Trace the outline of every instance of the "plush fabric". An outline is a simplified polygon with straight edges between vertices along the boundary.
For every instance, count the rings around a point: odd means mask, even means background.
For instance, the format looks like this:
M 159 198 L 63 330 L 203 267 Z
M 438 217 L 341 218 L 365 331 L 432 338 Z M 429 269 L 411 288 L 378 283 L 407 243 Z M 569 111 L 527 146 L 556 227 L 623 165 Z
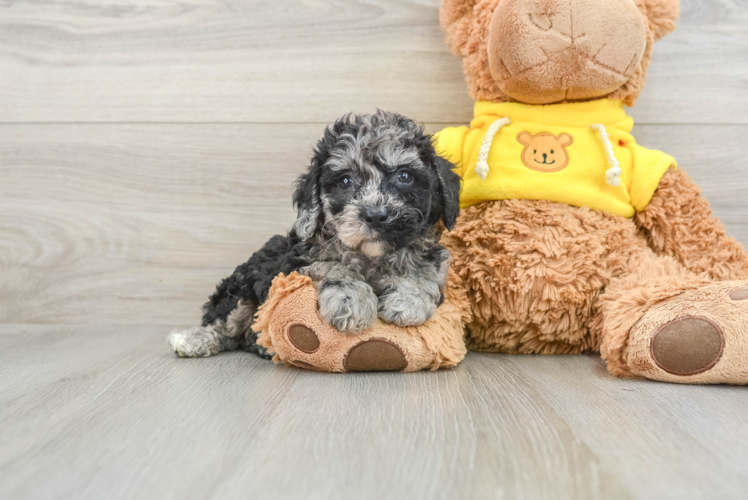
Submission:
M 478 102 L 475 106 L 475 117 L 470 127 L 449 127 L 437 133 L 437 150 L 456 165 L 463 180 L 463 188 L 460 198 L 461 207 L 465 208 L 486 201 L 513 199 L 549 200 L 599 210 L 626 217 L 632 217 L 647 206 L 662 176 L 668 168 L 677 166 L 674 157 L 661 152 L 649 150 L 637 144 L 630 132 L 634 121 L 625 113 L 622 102 L 603 99 L 588 102 L 535 106 L 516 103 L 498 103 Z M 506 116 L 512 122 L 502 127 L 493 139 L 488 159 L 489 173 L 484 181 L 476 171 L 479 150 L 492 123 Z M 616 188 L 606 183 L 606 172 L 610 167 L 605 145 L 597 131 L 590 127 L 594 124 L 602 124 L 609 134 L 613 152 L 620 163 L 622 183 Z
M 646 245 L 629 219 L 597 211 L 547 201 L 508 200 L 482 203 L 463 210 L 455 229 L 445 236 L 443 243 L 453 254 L 453 268 L 460 277 L 466 289 L 474 317 L 468 328 L 467 344 L 471 350 L 518 353 L 565 354 L 595 351 L 599 345 L 599 335 L 594 335 L 590 328 L 601 293 L 612 277 L 623 274 L 629 263 L 630 255 L 643 251 Z
M 516 101 L 541 113 L 552 103 L 578 102 L 579 109 L 602 99 L 632 105 L 643 88 L 654 42 L 674 30 L 679 11 L 678 0 L 443 0 L 440 20 L 452 52 L 462 57 L 470 94 L 483 106 L 506 107 L 492 117 L 477 115 L 470 128 L 450 128 L 439 134 L 441 146 L 460 165 L 466 181 L 461 205 L 468 206 L 444 242 L 454 255 L 453 267 L 465 285 L 474 316 L 468 327 L 468 347 L 486 351 L 534 353 L 573 353 L 598 350 L 614 375 L 687 383 L 748 383 L 748 344 L 743 333 L 748 325 L 748 255 L 740 243 L 729 237 L 695 184 L 682 170 L 669 169 L 671 157 L 639 147 L 628 156 L 626 150 L 633 140 L 619 135 L 622 130 L 601 120 L 606 130 L 595 124 L 607 153 L 606 183 L 631 194 L 628 211 L 611 208 L 614 200 L 589 199 L 585 181 L 577 183 L 576 201 L 558 191 L 569 186 L 556 181 L 573 165 L 578 134 L 569 129 L 577 124 L 573 113 L 548 121 L 512 142 L 512 125 L 503 123 L 487 165 L 478 164 L 476 154 L 492 121 L 512 119 L 508 102 Z M 523 172 L 516 161 L 519 155 L 526 166 L 529 146 L 548 147 L 532 138 L 537 137 L 563 145 L 566 154 L 552 158 L 570 165 L 559 171 Z M 539 175 L 548 180 L 546 185 L 517 184 L 509 194 L 513 166 L 526 179 Z M 598 176 L 606 161 L 587 150 L 582 161 L 589 162 L 587 174 Z M 475 175 L 476 165 L 486 182 Z
M 698 260 L 681 261 L 670 255 L 657 255 L 647 244 L 646 238 L 631 220 L 598 211 L 545 201 L 513 200 L 483 203 L 464 210 L 455 229 L 446 236 L 444 243 L 454 255 L 454 267 L 467 291 L 474 317 L 468 328 L 467 344 L 470 349 L 497 352 L 555 354 L 569 354 L 600 351 L 613 374 L 680 382 L 679 376 L 665 373 L 642 346 L 651 341 L 653 332 L 667 320 L 676 319 L 686 303 L 689 315 L 710 317 L 726 331 L 726 352 L 734 353 L 718 361 L 713 370 L 685 378 L 686 383 L 747 383 L 748 379 L 740 353 L 748 354 L 748 341 L 742 341 L 742 315 L 746 305 L 727 299 L 730 292 L 748 287 L 748 281 L 734 281 L 717 284 L 712 277 L 702 272 L 704 267 L 716 269 L 720 276 L 736 278 L 746 274 L 746 254 L 735 240 L 724 236 L 724 228 L 710 214 L 693 181 L 681 171 L 668 171 L 652 201 L 653 209 L 637 216 L 646 220 L 663 246 L 683 252 L 680 242 L 692 248 L 698 243 L 680 238 L 689 222 L 689 216 L 676 216 L 667 223 L 678 228 L 664 233 L 655 213 L 665 202 L 705 208 L 707 213 L 696 211 L 695 217 L 702 219 L 700 228 L 706 236 L 700 244 L 710 246 L 714 251 Z M 711 288 L 721 289 L 719 300 L 731 306 L 726 312 L 713 310 L 711 298 L 701 303 L 683 293 Z M 656 316 L 657 321 L 639 321 L 655 307 L 664 307 L 672 314 Z M 635 354 L 628 347 L 633 343 L 640 346 Z
M 321 371 L 338 372 L 365 370 L 396 370 L 408 372 L 426 369 L 433 370 L 455 366 L 467 354 L 463 337 L 464 325 L 470 321 L 471 315 L 466 295 L 455 274 L 451 271 L 444 294 L 444 303 L 438 307 L 434 316 L 421 326 L 402 328 L 379 321 L 371 328 L 360 334 L 345 334 L 324 323 L 318 313 L 316 291 L 312 282 L 308 277 L 293 273 L 275 278 L 268 299 L 260 308 L 254 328 L 261 332 L 257 342 L 273 354 L 275 362 Z M 300 326 L 310 331 L 305 338 L 307 343 L 303 345 L 293 339 L 291 328 Z M 351 358 L 358 349 L 356 366 L 351 368 Z M 400 356 L 403 361 L 402 365 L 392 363 L 392 359 Z M 311 352 L 304 345 L 316 346 Z M 372 348 L 366 349 L 367 342 Z
M 487 44 L 489 68 L 496 83 L 503 93 L 520 102 L 535 104 L 587 99 L 609 94 L 621 87 L 640 66 L 647 44 L 645 18 L 632 1 L 570 0 L 557 0 L 553 3 L 531 2 L 524 0 L 502 0 L 497 6 L 492 16 Z
M 657 254 L 670 256 L 696 274 L 704 273 L 714 280 L 729 280 L 748 279 L 748 255 L 743 247 L 735 238 L 727 236 L 724 226 L 713 215 L 708 201 L 701 196 L 701 191 L 686 172 L 679 170 L 663 177 L 654 198 L 643 211 L 637 214 L 635 222 L 645 236 L 649 247 Z
M 573 46 L 571 32 L 574 17 L 598 19 L 593 28 L 601 30 L 594 37 L 602 43 L 607 43 L 613 50 L 608 49 L 611 58 L 617 59 L 616 48 L 623 50 L 622 45 L 627 43 L 626 31 L 610 40 L 610 26 L 600 26 L 599 17 L 591 16 L 604 8 L 612 15 L 615 11 L 626 12 L 623 4 L 635 4 L 641 14 L 645 35 L 644 53 L 632 55 L 632 60 L 639 59 L 635 67 L 623 69 L 628 78 L 617 88 L 608 91 L 609 81 L 600 78 L 603 72 L 591 71 L 585 74 L 589 81 L 580 81 L 590 97 L 594 90 L 599 90 L 593 97 L 605 97 L 633 105 L 644 87 L 654 41 L 673 31 L 679 14 L 679 2 L 674 0 L 591 0 L 580 2 L 569 0 L 538 1 L 518 0 L 501 0 L 516 11 L 514 16 L 508 6 L 501 11 L 505 17 L 517 20 L 513 28 L 524 34 L 525 54 L 534 46 L 541 52 L 548 51 L 549 63 L 537 68 L 536 75 L 549 76 L 552 81 L 562 81 L 569 68 L 590 68 L 579 63 L 596 55 L 595 47 L 587 45 Z M 504 92 L 495 78 L 489 60 L 490 29 L 499 0 L 443 0 L 440 14 L 441 24 L 452 52 L 462 57 L 470 96 L 477 101 L 508 102 L 512 101 L 529 102 L 523 100 L 524 94 L 511 95 Z M 542 43 L 546 38 L 537 30 L 530 30 L 517 11 L 530 3 L 546 14 L 535 17 L 535 21 L 543 27 L 552 13 L 559 13 L 568 29 L 566 37 L 553 37 L 550 49 Z M 585 98 L 557 94 L 557 88 L 542 89 L 553 97 L 541 96 L 541 89 L 535 88 L 533 103 L 559 102 Z M 611 17 L 611 24 L 620 21 L 619 17 Z M 521 45 L 517 39 L 513 45 Z M 604 84 L 600 89 L 597 81 Z M 494 45 L 492 53 L 498 51 Z M 500 67 L 493 71 L 498 74 Z M 575 9 L 569 7 L 573 2 Z
M 742 314 L 748 313 L 745 303 L 726 299 L 732 292 L 748 288 L 748 255 L 737 241 L 726 236 L 723 226 L 716 220 L 692 180 L 684 172 L 668 170 L 648 207 L 633 220 L 586 208 L 546 201 L 512 200 L 481 203 L 463 211 L 455 229 L 444 237 L 444 245 L 453 253 L 453 267 L 466 289 L 473 314 L 466 338 L 468 349 L 495 352 L 550 354 L 569 354 L 600 351 L 613 375 L 689 383 L 748 383 L 744 354 L 748 357 L 748 343 L 744 338 Z M 689 316 L 708 316 L 725 332 L 725 355 L 710 370 L 684 378 L 661 370 L 645 345 L 650 345 L 657 328 L 687 312 Z M 644 321 L 658 306 L 669 312 Z M 655 238 L 658 247 L 669 250 L 657 252 L 647 242 Z M 731 306 L 714 308 L 716 300 Z M 695 300 L 707 293 L 708 300 Z M 739 280 L 718 283 L 720 279 Z M 628 347 L 637 344 L 635 353 Z
M 607 359 L 612 373 L 623 376 L 647 378 L 661 381 L 694 384 L 720 383 L 731 384 L 748 384 L 748 338 L 745 334 L 748 329 L 748 301 L 742 299 L 734 300 L 731 295 L 746 289 L 747 283 L 743 281 L 732 281 L 708 284 L 698 278 L 675 277 L 655 287 L 656 280 L 646 279 L 644 284 L 628 291 L 626 301 L 619 301 L 619 306 L 624 305 L 644 313 L 634 325 L 627 325 L 630 331 L 611 332 L 602 348 L 603 357 Z M 683 332 L 669 338 L 670 349 L 677 349 L 685 362 L 715 348 L 718 352 L 713 361 L 693 370 L 692 374 L 674 372 L 670 367 L 661 365 L 662 358 L 654 354 L 654 341 L 665 327 L 678 328 L 680 322 Z M 691 341 L 692 345 L 679 345 L 688 340 L 687 322 L 695 320 L 713 325 L 717 338 L 697 337 Z M 632 317 L 627 310 L 620 318 Z

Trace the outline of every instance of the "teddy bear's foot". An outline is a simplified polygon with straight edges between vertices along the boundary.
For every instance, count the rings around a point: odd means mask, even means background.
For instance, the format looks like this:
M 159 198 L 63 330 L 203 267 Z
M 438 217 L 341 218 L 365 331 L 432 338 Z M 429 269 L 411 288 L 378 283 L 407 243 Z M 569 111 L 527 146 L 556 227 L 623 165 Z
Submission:
M 357 342 L 345 352 L 342 363 L 343 371 L 402 371 L 408 368 L 409 361 L 402 347 L 392 341 L 382 338 L 369 338 L 365 340 L 351 339 Z M 287 328 L 286 337 L 292 347 L 289 351 L 288 356 L 284 361 L 303 368 L 316 369 L 322 359 L 310 359 L 303 361 L 297 358 L 305 356 L 293 352 L 293 348 L 307 355 L 314 355 L 319 349 L 322 343 L 319 336 L 309 327 L 302 324 L 295 324 Z M 325 341 L 339 343 L 338 339 L 332 339 L 327 336 L 331 332 L 321 331 L 321 335 Z M 334 336 L 346 334 L 333 332 Z M 322 365 L 338 365 L 323 362 Z M 316 362 L 314 365 L 308 361 Z
M 652 379 L 680 383 L 709 383 L 748 384 L 748 282 L 724 282 L 710 285 L 677 295 L 650 308 L 631 329 L 628 348 L 628 369 L 632 374 Z
M 275 279 L 268 299 L 261 308 L 253 328 L 262 331 L 257 342 L 275 354 L 274 361 L 306 369 L 331 372 L 380 371 L 414 371 L 454 366 L 464 357 L 466 351 L 463 340 L 463 320 L 461 310 L 454 304 L 443 305 L 429 321 L 420 326 L 403 328 L 377 321 L 373 326 L 358 334 L 340 332 L 325 322 L 320 316 L 317 305 L 317 291 L 309 278 L 293 273 L 287 277 L 281 275 Z

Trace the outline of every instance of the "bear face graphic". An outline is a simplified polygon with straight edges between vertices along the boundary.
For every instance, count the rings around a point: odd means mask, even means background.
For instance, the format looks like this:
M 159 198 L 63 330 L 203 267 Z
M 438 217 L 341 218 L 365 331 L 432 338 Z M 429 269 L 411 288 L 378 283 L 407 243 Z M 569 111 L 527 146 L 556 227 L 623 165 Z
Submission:
M 561 170 L 567 166 L 570 160 L 568 151 L 565 148 L 573 143 L 573 137 L 567 133 L 563 133 L 557 136 L 550 133 L 541 133 L 533 135 L 527 132 L 520 132 L 517 137 L 518 142 L 525 146 L 521 156 L 523 164 L 530 169 L 543 172 L 553 172 Z

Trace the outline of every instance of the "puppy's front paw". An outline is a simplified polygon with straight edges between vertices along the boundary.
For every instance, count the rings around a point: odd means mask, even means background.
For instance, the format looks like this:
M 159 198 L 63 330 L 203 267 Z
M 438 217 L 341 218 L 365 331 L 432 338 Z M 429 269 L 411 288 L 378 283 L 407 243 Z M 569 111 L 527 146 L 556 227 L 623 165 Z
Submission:
M 318 300 L 320 314 L 325 321 L 341 332 L 354 333 L 360 333 L 373 325 L 377 318 L 377 298 L 369 284 L 359 281 L 344 283 L 336 281 L 322 282 L 319 289 Z
M 415 284 L 408 282 L 402 282 L 395 287 L 389 288 L 379 295 L 378 313 L 380 318 L 385 322 L 401 326 L 417 326 L 422 324 L 434 314 L 437 305 L 427 292 L 418 288 Z

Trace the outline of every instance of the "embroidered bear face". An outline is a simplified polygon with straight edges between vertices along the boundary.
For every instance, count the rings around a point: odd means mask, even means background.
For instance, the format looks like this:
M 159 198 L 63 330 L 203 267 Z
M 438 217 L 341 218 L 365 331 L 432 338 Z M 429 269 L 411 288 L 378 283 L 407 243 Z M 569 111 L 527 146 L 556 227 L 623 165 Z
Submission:
M 521 156 L 523 164 L 530 169 L 543 172 L 554 172 L 564 169 L 568 164 L 570 159 L 569 154 L 566 148 L 573 143 L 573 137 L 566 133 L 555 136 L 550 133 L 540 133 L 533 136 L 527 132 L 520 132 L 517 137 L 518 142 L 525 146 Z

